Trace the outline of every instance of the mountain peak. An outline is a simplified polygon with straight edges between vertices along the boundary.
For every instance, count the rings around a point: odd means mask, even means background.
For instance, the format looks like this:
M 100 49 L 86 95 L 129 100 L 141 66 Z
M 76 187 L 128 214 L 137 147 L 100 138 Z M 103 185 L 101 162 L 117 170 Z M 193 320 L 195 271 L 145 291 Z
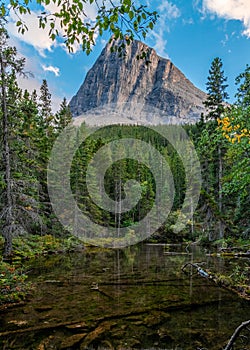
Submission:
M 108 43 L 93 66 L 88 72 L 82 85 L 77 93 L 70 102 L 70 106 L 73 116 L 79 116 L 93 108 L 100 107 L 107 104 L 118 105 L 122 103 L 149 105 L 163 111 L 165 115 L 172 121 L 176 123 L 191 123 L 196 121 L 200 118 L 200 114 L 205 110 L 202 103 L 206 98 L 206 94 L 194 86 L 176 66 L 168 59 L 163 58 L 157 55 L 156 51 L 140 41 L 134 40 L 126 49 L 126 56 L 121 58 L 117 52 L 111 52 L 112 43 Z M 146 52 L 148 64 L 145 59 L 138 59 L 142 52 Z M 164 123 L 167 122 L 166 117 Z

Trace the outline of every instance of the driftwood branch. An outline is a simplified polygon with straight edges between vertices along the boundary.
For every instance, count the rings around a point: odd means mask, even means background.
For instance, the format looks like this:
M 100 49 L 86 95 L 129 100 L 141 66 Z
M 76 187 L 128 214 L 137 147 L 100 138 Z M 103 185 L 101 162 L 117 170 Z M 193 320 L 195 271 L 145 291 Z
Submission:
M 204 262 L 198 263 L 193 263 L 189 262 L 187 263 L 186 264 L 182 266 L 182 271 L 185 272 L 186 272 L 185 270 L 187 266 L 190 266 L 196 269 L 197 273 L 203 277 L 208 278 L 209 276 L 209 274 L 198 265 L 202 265 L 206 264 Z
M 238 326 L 233 334 L 224 350 L 231 350 L 233 345 L 235 341 L 238 337 L 241 331 L 245 328 L 247 328 L 248 325 L 250 325 L 250 320 L 244 322 L 239 326 Z
M 108 298 L 113 300 L 114 298 L 102 290 L 100 290 L 99 285 L 96 283 L 92 283 L 91 290 L 97 291 L 98 292 L 106 297 L 108 297 Z
M 244 288 L 240 286 L 231 284 L 229 281 L 221 279 L 220 276 L 218 276 L 207 269 L 206 270 L 201 268 L 200 265 L 206 264 L 204 262 L 202 263 L 193 263 L 189 262 L 185 264 L 184 264 L 181 269 L 184 273 L 188 273 L 192 276 L 192 271 L 186 271 L 186 267 L 191 267 L 195 269 L 197 274 L 204 278 L 205 278 L 212 281 L 213 282 L 218 286 L 228 290 L 235 293 L 242 298 L 247 299 L 245 300 L 250 300 L 249 296 Z

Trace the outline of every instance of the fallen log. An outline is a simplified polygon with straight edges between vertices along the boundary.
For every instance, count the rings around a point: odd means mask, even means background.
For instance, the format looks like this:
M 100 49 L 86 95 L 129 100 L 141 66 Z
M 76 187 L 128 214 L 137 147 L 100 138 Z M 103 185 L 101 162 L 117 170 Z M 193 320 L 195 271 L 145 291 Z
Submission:
M 64 322 L 56 324 L 50 324 L 42 325 L 20 329 L 13 330 L 2 332 L 0 332 L 0 337 L 2 337 L 14 334 L 20 334 L 30 332 L 42 331 L 46 330 L 50 330 L 62 327 L 68 326 L 74 324 L 79 322 L 76 321 L 72 322 Z M 83 321 L 78 321 L 80 322 L 79 323 Z
M 196 271 L 200 276 L 210 280 L 217 285 L 232 292 L 237 294 L 238 296 L 247 300 L 250 300 L 250 296 L 248 287 L 236 285 L 234 285 L 228 280 L 227 276 L 217 275 L 213 273 L 207 269 L 203 269 L 198 265 L 205 264 L 204 262 L 200 263 L 194 263 L 188 262 L 182 266 L 182 271 L 187 274 L 186 270 L 186 266 L 190 266 L 196 269 Z

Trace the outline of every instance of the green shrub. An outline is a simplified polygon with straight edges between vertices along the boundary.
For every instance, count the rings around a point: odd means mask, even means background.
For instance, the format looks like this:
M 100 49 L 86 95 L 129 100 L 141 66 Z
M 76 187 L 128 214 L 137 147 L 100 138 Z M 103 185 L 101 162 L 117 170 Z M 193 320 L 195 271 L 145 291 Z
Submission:
M 7 303 L 18 302 L 24 299 L 27 292 L 32 285 L 25 283 L 27 276 L 25 273 L 22 273 L 21 269 L 7 263 L 1 261 L 0 266 L 0 304 Z

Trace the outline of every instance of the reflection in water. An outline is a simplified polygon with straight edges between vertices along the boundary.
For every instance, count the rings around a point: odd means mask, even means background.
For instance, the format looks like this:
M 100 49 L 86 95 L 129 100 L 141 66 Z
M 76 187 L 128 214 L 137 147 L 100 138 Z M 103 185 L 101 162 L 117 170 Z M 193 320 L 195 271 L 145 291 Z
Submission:
M 26 305 L 14 308 L 2 313 L 0 323 L 1 331 L 6 333 L 0 337 L 0 343 L 3 349 L 100 349 L 190 349 L 206 348 L 210 350 L 221 349 L 237 325 L 250 317 L 249 304 L 228 292 L 215 286 L 212 281 L 199 277 L 196 273 L 185 275 L 180 268 L 187 262 L 205 262 L 207 267 L 213 266 L 222 271 L 227 267 L 222 259 L 207 256 L 196 247 L 190 247 L 142 244 L 121 250 L 108 250 L 92 249 L 81 253 L 43 257 L 33 262 L 29 262 L 32 273 L 30 280 L 37 285 L 37 290 Z

